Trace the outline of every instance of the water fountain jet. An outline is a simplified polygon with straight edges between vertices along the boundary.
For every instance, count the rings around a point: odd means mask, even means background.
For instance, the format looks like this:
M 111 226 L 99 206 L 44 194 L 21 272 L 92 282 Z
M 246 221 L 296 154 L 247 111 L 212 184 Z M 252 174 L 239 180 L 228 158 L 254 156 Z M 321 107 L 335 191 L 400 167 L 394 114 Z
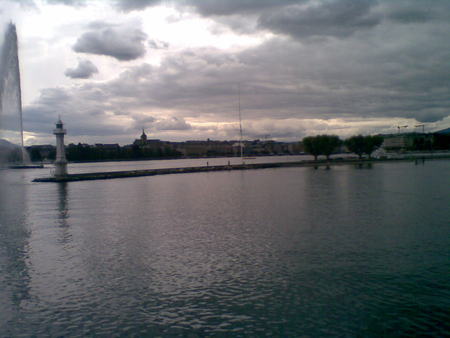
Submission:
M 27 152 L 24 147 L 22 108 L 22 101 L 20 75 L 16 26 L 11 21 L 7 26 L 1 51 L 0 68 L 0 130 L 8 132 L 10 137 L 14 139 L 14 135 L 18 134 L 19 140 L 12 143 L 18 143 L 21 148 L 21 161 L 23 165 L 29 164 L 30 160 Z

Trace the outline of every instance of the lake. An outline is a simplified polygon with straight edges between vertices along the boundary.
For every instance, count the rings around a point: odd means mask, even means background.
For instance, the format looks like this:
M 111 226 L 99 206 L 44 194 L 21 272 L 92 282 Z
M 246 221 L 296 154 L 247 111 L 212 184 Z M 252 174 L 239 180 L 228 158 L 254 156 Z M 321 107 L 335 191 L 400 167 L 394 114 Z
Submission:
M 450 160 L 435 160 L 416 165 L 411 162 L 374 164 L 371 168 L 356 168 L 350 165 L 337 166 L 330 169 L 288 168 L 197 173 L 69 183 L 32 183 L 32 178 L 47 176 L 50 169 L 18 170 L 0 170 L 0 336 L 184 336 L 188 337 L 207 336 L 361 336 L 450 335 Z M 70 165 L 69 172 L 105 171 L 200 165 L 224 164 L 228 159 L 92 163 Z

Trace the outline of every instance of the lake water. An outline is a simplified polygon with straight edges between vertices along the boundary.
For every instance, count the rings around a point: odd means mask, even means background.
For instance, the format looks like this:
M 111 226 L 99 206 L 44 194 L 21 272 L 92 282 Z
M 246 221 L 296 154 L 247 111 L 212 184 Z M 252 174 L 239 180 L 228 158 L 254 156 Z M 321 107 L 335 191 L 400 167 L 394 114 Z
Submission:
M 450 160 L 436 160 L 417 165 L 410 162 L 373 164 L 372 168 L 359 169 L 349 165 L 337 166 L 330 169 L 294 168 L 198 173 L 70 183 L 30 183 L 34 177 L 47 176 L 50 169 L 0 170 L 0 336 L 184 336 L 188 337 L 207 336 L 359 336 L 450 335 Z M 153 161 L 134 163 L 77 164 L 70 167 L 71 172 L 118 170 L 179 166 L 175 161 Z M 185 163 L 200 164 L 207 160 L 190 160 Z M 211 165 L 227 159 L 208 159 Z

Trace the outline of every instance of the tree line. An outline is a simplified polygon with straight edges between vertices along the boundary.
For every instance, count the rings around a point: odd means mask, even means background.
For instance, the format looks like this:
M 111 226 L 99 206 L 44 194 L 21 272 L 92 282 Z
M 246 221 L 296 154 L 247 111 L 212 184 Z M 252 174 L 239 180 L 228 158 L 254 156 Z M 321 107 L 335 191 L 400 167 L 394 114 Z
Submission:
M 380 147 L 383 142 L 383 137 L 378 135 L 372 136 L 365 136 L 361 135 L 353 136 L 343 141 L 337 135 L 319 135 L 306 137 L 302 141 L 306 152 L 314 156 L 315 160 L 317 160 L 319 155 L 324 155 L 327 159 L 343 145 L 347 147 L 349 151 L 358 155 L 360 160 L 365 153 L 370 158 L 373 151 Z
M 176 158 L 184 155 L 173 147 L 165 145 L 153 148 L 142 147 L 137 144 L 126 146 L 89 145 L 79 143 L 66 145 L 66 154 L 69 161 L 128 160 L 143 159 Z M 330 155 L 340 151 L 342 146 L 345 145 L 348 151 L 356 154 L 361 158 L 365 155 L 370 158 L 373 151 L 380 147 L 383 142 L 383 137 L 380 135 L 369 136 L 357 135 L 344 140 L 335 135 L 318 135 L 303 138 L 302 142 L 297 142 L 298 152 L 304 151 L 314 156 L 315 159 L 322 155 L 329 159 Z M 412 151 L 419 151 L 450 150 L 450 135 L 436 133 L 415 137 L 410 145 L 405 148 L 405 150 Z M 54 160 L 56 152 L 54 146 L 31 146 L 27 148 L 32 161 Z M 12 151 L 4 152 L 3 157 L 0 146 L 0 156 L 7 162 L 19 161 L 21 157 L 20 149 L 17 147 Z M 284 145 L 281 143 L 277 144 L 271 143 L 274 153 L 276 145 Z M 221 154 L 208 154 L 217 156 Z M 259 151 L 258 155 L 264 154 Z M 257 146 L 261 143 L 255 142 Z M 387 151 L 392 150 L 387 147 Z M 42 147 L 46 148 L 44 151 Z
M 136 145 L 132 145 L 131 147 L 121 147 L 118 145 L 114 147 L 91 146 L 79 143 L 80 144 L 69 144 L 66 148 L 66 156 L 69 161 L 82 161 L 126 160 L 141 159 L 168 158 L 179 157 L 181 154 L 177 151 L 168 147 L 164 147 L 153 149 L 142 148 Z
M 122 147 L 118 145 L 113 147 L 94 146 L 80 143 L 76 144 L 71 144 L 65 146 L 66 158 L 70 161 L 96 161 L 119 160 L 159 159 L 160 158 L 172 158 L 181 157 L 181 153 L 169 147 L 163 147 L 154 149 L 142 148 L 137 145 L 133 145 L 128 147 Z M 49 151 L 47 151 L 44 157 L 40 149 L 32 146 L 29 149 L 30 157 L 32 161 L 37 162 L 44 160 L 54 160 L 56 155 L 56 148 L 54 147 Z

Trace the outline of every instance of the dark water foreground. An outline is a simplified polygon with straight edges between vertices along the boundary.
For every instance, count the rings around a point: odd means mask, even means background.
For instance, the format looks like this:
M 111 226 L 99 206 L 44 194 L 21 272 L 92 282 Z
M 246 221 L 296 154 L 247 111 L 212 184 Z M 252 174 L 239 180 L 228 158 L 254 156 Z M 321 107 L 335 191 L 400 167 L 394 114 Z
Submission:
M 308 168 L 284 168 L 249 171 L 226 171 L 69 183 L 30 183 L 36 171 L 0 171 L 0 336 L 226 336 L 395 336 L 424 334 L 440 336 L 450 335 L 450 161 L 433 161 L 420 166 L 409 163 L 379 163 L 370 168 L 358 169 L 351 166 L 338 166 L 328 170 Z

